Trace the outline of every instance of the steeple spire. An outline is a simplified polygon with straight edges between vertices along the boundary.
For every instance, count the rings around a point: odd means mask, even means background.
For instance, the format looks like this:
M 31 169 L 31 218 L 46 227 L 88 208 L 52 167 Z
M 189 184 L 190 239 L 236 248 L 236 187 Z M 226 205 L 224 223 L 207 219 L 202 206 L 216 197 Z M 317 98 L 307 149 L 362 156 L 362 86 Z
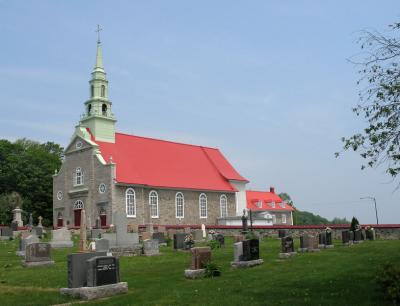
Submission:
M 96 31 L 98 36 L 97 43 L 96 61 L 95 67 L 94 70 L 102 70 L 104 73 L 103 61 L 102 56 L 102 52 L 100 36 L 100 31 L 102 31 L 102 30 L 99 25 L 97 25 L 97 29 Z

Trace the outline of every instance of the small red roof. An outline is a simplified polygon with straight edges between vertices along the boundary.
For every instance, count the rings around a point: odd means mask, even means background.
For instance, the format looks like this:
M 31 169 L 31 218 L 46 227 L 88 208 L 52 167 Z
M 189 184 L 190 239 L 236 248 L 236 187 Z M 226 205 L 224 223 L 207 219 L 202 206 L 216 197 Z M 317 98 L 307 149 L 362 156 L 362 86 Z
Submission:
M 246 191 L 247 203 L 247 209 L 258 211 L 294 211 L 293 207 L 289 205 L 284 203 L 284 202 L 278 195 L 273 192 L 257 191 Z M 272 203 L 275 203 L 274 208 Z
M 115 143 L 95 141 L 99 146 L 103 158 L 108 164 L 111 156 L 113 161 L 116 165 L 116 180 L 120 183 L 144 185 L 159 187 L 192 189 L 222 191 L 237 191 L 228 181 L 233 180 L 249 182 L 239 174 L 226 159 L 218 149 L 161 140 L 119 133 L 115 133 Z

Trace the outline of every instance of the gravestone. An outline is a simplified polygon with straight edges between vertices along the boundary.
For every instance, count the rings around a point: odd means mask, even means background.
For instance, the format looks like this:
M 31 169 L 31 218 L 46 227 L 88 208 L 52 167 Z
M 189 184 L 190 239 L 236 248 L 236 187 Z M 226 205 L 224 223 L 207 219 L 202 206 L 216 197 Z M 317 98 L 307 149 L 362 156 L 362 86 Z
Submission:
M 103 238 L 109 241 L 109 247 L 112 248 L 113 248 L 117 246 L 116 241 L 116 233 L 104 233 L 102 234 L 102 238 Z
M 361 230 L 357 230 L 355 231 L 354 232 L 354 243 L 356 244 L 362 242 L 362 234 Z
M 166 244 L 166 240 L 165 237 L 164 232 L 155 232 L 157 233 L 153 233 L 152 238 L 153 239 L 158 240 L 160 246 L 162 244 L 164 245 Z
M 287 233 L 287 230 L 283 229 L 279 229 L 278 232 L 278 238 L 282 238 L 286 237 Z
M 320 233 L 319 234 L 319 248 L 325 248 L 326 244 L 326 232 L 324 231 Z
M 31 212 L 29 215 L 29 221 L 28 225 L 31 229 L 33 226 L 33 217 Z
M 89 233 L 88 237 L 92 239 L 98 239 L 102 238 L 102 233 L 103 235 L 104 230 L 97 228 L 89 230 Z
M 18 231 L 18 222 L 16 221 L 12 221 L 11 223 L 11 227 L 12 231 Z
M 224 235 L 219 233 L 215 235 L 214 234 L 214 239 L 218 242 L 220 247 L 223 246 L 224 246 L 225 242 Z
M 159 253 L 159 244 L 158 240 L 152 239 L 148 239 L 143 242 L 143 251 L 144 255 L 149 256 L 158 255 Z
M 126 214 L 121 212 L 115 212 L 114 214 L 114 218 L 113 220 L 116 227 L 116 246 L 119 247 L 133 247 L 134 245 L 139 243 L 139 237 L 138 233 L 128 233 L 128 227 Z
M 313 235 L 308 235 L 307 237 L 308 243 L 307 241 L 308 248 L 308 252 L 318 252 L 321 250 L 318 247 L 318 240 L 317 236 Z
M 38 227 L 33 227 L 32 230 L 32 234 L 37 235 L 35 236 L 41 237 L 43 234 L 43 227 L 40 227 L 36 226 Z
M 281 238 L 281 253 L 279 254 L 279 258 L 284 259 L 294 256 L 296 254 L 295 249 L 293 238 L 288 236 L 288 237 Z
M 108 240 L 104 238 L 100 238 L 102 239 L 98 239 L 95 243 L 95 248 L 97 252 L 108 252 L 110 248 L 110 244 L 109 240 Z
M 5 227 L 1 228 L 1 239 L 3 240 L 7 240 L 11 238 L 9 237 L 13 237 L 13 231 L 11 227 Z
M 190 269 L 186 269 L 184 274 L 186 278 L 190 278 L 193 279 L 203 277 L 205 273 L 205 267 L 207 263 L 207 262 L 211 261 L 211 248 L 209 247 L 197 247 L 191 249 L 192 258 L 191 265 Z
M 185 247 L 185 240 L 186 234 L 182 233 L 177 233 L 173 235 L 174 244 L 174 248 L 175 250 L 180 249 L 184 249 Z
M 342 243 L 345 244 L 350 244 L 350 232 L 349 230 L 345 230 L 343 231 L 342 232 Z
M 22 209 L 21 209 L 18 207 L 16 207 L 13 211 L 12 209 L 13 217 L 12 223 L 16 223 L 17 228 L 18 227 L 22 227 L 23 226 L 22 215 Z
M 148 240 L 152 238 L 152 234 L 148 231 L 144 231 L 146 232 L 142 232 L 141 235 L 142 241 Z
M 191 228 L 189 227 L 185 227 L 184 230 L 185 235 L 186 234 L 190 234 L 191 232 Z
M 325 232 L 326 236 L 326 239 L 325 248 L 332 248 L 335 246 L 332 243 L 332 233 L 331 231 L 327 231 Z
M 24 267 L 39 266 L 49 266 L 54 264 L 54 260 L 53 262 L 50 257 L 50 253 L 51 247 L 49 243 L 42 243 L 38 242 L 36 243 L 31 243 L 26 246 L 25 255 L 25 261 L 22 263 Z
M 22 238 L 22 236 L 19 243 L 19 249 L 16 253 L 17 256 L 25 256 L 26 246 L 32 243 L 36 243 L 40 242 L 39 238 L 35 235 L 33 235 L 31 234 L 26 237 Z
M 350 237 L 350 242 L 353 243 L 354 241 L 354 231 L 349 231 Z
M 234 261 L 237 262 L 242 261 L 243 251 L 243 241 L 234 243 Z
M 90 258 L 86 261 L 87 265 L 87 286 L 90 287 L 100 286 L 119 283 L 119 262 L 116 257 L 108 256 L 98 256 Z
M 299 239 L 300 241 L 300 248 L 297 250 L 300 252 L 307 252 L 309 248 L 309 244 L 310 240 L 309 239 L 309 235 L 307 234 L 303 234 L 305 235 L 301 235 Z
M 87 286 L 87 265 L 86 261 L 91 258 L 98 256 L 106 256 L 106 252 L 101 252 L 95 251 L 97 252 L 85 253 L 73 253 L 67 255 L 68 283 L 68 288 L 72 288 L 85 287 Z
M 375 240 L 376 238 L 375 230 L 372 228 L 367 230 L 366 231 L 366 239 L 369 240 Z
M 195 241 L 202 241 L 203 239 L 203 231 L 201 229 L 197 229 L 193 231 L 192 234 Z
M 44 217 L 40 216 L 38 218 L 38 225 L 39 227 L 43 227 L 42 222 L 43 218 Z
M 255 260 L 259 259 L 259 240 L 257 239 L 252 239 L 248 240 L 244 240 L 242 243 L 243 249 L 242 261 L 248 261 Z
M 73 242 L 71 239 L 71 232 L 66 228 L 64 227 L 56 230 L 52 230 L 52 239 L 50 243 L 52 248 L 60 248 L 73 247 Z

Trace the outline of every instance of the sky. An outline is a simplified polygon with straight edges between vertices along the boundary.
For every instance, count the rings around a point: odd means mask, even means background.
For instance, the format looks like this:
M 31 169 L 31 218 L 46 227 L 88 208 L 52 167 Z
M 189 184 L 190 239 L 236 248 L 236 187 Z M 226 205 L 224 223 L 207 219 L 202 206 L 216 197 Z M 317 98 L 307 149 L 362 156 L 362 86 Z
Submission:
M 356 216 L 361 223 L 376 223 L 373 200 L 359 198 L 368 196 L 376 198 L 380 223 L 400 223 L 400 199 L 399 180 L 394 180 L 386 174 L 384 167 L 361 170 L 362 160 L 357 153 L 347 152 L 335 159 L 334 153 L 342 149 L 341 137 L 354 134 L 365 126 L 363 119 L 355 116 L 351 110 L 358 102 L 358 69 L 348 60 L 360 53 L 360 45 L 356 43 L 362 29 L 368 29 L 390 34 L 388 25 L 400 20 L 400 2 L 396 1 L 298 1 L 17 1 L 0 0 L 0 105 L 2 110 L 0 120 L 0 138 L 14 140 L 24 137 L 42 142 L 53 141 L 66 147 L 84 110 L 83 104 L 89 97 L 89 78 L 95 62 L 96 36 L 95 29 L 100 23 L 104 62 L 109 82 L 109 93 L 117 123 L 117 130 L 121 132 L 219 148 L 239 172 L 250 181 L 248 189 L 266 190 L 273 185 L 277 192 L 287 192 L 297 208 L 319 214 L 327 218 Z

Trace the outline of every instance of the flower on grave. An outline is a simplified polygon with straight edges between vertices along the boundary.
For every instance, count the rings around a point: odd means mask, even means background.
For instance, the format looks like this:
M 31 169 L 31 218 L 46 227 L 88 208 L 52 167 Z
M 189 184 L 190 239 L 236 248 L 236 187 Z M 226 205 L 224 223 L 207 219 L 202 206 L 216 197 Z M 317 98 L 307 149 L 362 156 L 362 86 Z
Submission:
M 369 226 L 365 226 L 365 230 L 367 230 L 367 231 L 371 229 L 371 227 Z
M 375 229 L 372 227 L 369 229 L 372 231 Z
M 214 230 L 210 230 L 209 233 L 209 234 L 214 235 L 216 232 Z
M 331 228 L 330 227 L 326 227 L 325 231 L 327 232 L 331 232 Z
M 192 234 L 189 234 L 185 236 L 184 242 L 187 244 L 194 244 L 194 240 Z

